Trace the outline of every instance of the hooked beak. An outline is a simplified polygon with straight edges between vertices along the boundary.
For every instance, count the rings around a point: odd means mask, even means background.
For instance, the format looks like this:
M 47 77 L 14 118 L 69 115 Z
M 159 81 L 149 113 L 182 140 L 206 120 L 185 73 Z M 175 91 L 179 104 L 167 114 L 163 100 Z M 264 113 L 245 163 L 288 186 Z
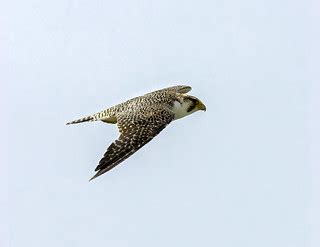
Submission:
M 206 111 L 206 107 L 200 100 L 198 108 L 200 110 Z

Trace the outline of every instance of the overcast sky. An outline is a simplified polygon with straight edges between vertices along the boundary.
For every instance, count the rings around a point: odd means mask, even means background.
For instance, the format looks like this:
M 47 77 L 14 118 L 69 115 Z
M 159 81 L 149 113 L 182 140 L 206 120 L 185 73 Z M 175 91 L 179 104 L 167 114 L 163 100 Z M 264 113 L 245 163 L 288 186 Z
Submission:
M 2 119 L 3 135 L 1 189 L 1 246 L 78 246 L 147 247 L 151 246 L 288 247 L 320 247 L 319 131 L 319 76 L 318 72 L 319 38 L 319 3 L 293 0 L 281 1 L 276 0 L 150 1 L 61 0 L 51 1 L 38 0 L 16 1 L 1 3 L 1 75 L 4 91 L 1 101 L 4 107 Z M 87 182 L 107 147 L 118 135 L 116 127 L 99 122 L 70 126 L 63 125 L 68 121 L 96 112 L 132 97 L 154 90 L 178 84 L 185 84 L 194 87 L 190 93 L 200 98 L 207 105 L 207 112 L 199 112 L 171 124 L 149 144 L 119 166 L 92 182 Z

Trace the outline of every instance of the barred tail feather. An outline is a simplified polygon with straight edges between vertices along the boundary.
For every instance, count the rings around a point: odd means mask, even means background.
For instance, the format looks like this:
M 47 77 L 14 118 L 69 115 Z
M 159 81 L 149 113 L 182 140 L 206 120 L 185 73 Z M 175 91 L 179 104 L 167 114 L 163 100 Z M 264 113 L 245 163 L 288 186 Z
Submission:
M 71 121 L 67 123 L 66 124 L 66 125 L 75 124 L 76 124 L 89 121 L 93 121 L 95 120 L 94 116 L 88 116 L 83 118 L 82 118 L 72 121 Z

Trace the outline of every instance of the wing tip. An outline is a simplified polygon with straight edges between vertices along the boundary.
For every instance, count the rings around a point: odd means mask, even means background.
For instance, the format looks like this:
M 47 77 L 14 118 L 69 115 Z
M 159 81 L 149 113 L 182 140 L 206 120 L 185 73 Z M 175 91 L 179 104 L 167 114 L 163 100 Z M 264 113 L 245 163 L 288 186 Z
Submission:
M 114 167 L 107 167 L 109 168 L 100 169 L 96 170 L 98 169 L 94 170 L 98 172 L 93 176 L 93 177 L 89 179 L 89 182 L 94 179 L 102 175 L 108 171 L 112 168 Z
M 187 93 L 191 91 L 192 89 L 192 87 L 187 85 L 179 85 L 174 87 L 172 87 L 176 89 L 178 93 Z
M 103 172 L 102 174 L 100 169 L 94 176 L 89 179 L 89 182 L 103 174 Z

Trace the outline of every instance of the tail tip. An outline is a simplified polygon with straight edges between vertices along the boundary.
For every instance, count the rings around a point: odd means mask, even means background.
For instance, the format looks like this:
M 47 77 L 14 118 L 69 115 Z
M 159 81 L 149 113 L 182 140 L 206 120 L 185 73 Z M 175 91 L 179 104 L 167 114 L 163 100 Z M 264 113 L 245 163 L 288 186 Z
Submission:
M 90 121 L 94 121 L 94 117 L 93 116 L 90 116 L 82 118 L 75 120 L 65 123 L 67 124 L 65 125 L 76 124 Z

